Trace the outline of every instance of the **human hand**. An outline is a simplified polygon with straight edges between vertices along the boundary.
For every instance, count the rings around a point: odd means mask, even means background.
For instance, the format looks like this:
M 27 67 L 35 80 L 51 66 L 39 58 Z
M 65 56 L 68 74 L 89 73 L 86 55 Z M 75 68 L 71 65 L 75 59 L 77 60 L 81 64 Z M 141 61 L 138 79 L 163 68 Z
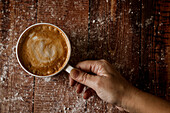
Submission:
M 90 60 L 89 61 L 85 61 L 78 63 L 76 67 L 79 69 L 73 69 L 70 74 L 70 85 L 73 86 L 75 85 L 76 81 L 78 82 L 77 89 L 77 93 L 81 93 L 85 85 L 89 87 L 84 93 L 84 98 L 87 99 L 95 93 L 103 100 L 109 103 L 119 105 L 117 106 L 121 106 L 123 100 L 126 96 L 131 94 L 131 93 L 134 89 L 134 87 L 129 84 L 120 74 L 118 71 L 116 71 L 114 67 L 106 61 L 104 60 L 98 60 L 94 61 Z M 93 74 L 87 74 L 89 73 L 95 73 Z

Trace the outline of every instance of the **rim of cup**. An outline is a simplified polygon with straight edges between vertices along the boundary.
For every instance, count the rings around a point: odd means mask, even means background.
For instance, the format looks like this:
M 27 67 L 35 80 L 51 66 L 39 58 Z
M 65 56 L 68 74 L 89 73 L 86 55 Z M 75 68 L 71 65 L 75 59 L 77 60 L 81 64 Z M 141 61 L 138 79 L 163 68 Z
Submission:
M 59 73 L 67 66 L 70 59 L 71 53 L 71 44 L 69 39 L 65 32 L 57 26 L 53 24 L 49 23 L 37 23 L 35 24 L 34 24 L 30 26 L 23 31 L 19 37 L 18 41 L 17 39 L 16 50 L 16 54 L 17 60 L 19 64 L 25 72 L 26 72 L 30 75 L 37 77 L 43 78 L 46 77 L 50 77 L 58 74 Z M 46 75 L 42 76 L 34 74 L 29 71 L 24 67 L 20 61 L 18 54 L 18 46 L 21 39 L 25 32 L 29 30 L 31 28 L 35 26 L 37 26 L 38 25 L 50 25 L 57 28 L 60 32 L 61 31 L 64 36 L 65 39 L 68 47 L 68 54 L 65 62 L 60 70 L 53 73 L 49 75 Z

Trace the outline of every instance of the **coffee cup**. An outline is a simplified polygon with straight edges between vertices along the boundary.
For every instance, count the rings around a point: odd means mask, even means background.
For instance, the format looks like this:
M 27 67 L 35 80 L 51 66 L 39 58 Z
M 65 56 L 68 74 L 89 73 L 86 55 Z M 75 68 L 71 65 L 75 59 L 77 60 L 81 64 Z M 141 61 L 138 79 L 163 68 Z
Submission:
M 38 23 L 32 25 L 23 31 L 19 38 L 17 42 L 16 49 L 16 54 L 17 60 L 20 65 L 24 71 L 25 71 L 29 74 L 36 77 L 48 77 L 53 76 L 64 70 L 69 73 L 74 68 L 68 64 L 69 58 L 70 60 L 71 50 L 71 45 L 68 37 L 64 32 L 64 31 L 55 25 L 48 23 Z

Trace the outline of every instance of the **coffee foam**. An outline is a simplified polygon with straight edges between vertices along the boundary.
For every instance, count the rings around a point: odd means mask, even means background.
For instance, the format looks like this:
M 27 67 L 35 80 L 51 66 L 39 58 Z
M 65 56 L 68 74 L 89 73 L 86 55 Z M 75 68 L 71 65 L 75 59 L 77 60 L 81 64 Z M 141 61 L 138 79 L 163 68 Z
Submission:
M 34 36 L 34 35 L 28 39 L 27 46 L 27 50 L 34 60 L 36 60 L 37 63 L 32 63 L 33 66 L 45 66 L 42 64 L 47 63 L 49 63 L 54 60 L 58 57 L 62 57 L 61 56 L 63 53 L 63 47 L 60 40 L 54 40 L 49 38 L 45 38 L 42 36 Z M 34 32 L 31 34 L 32 35 Z
M 20 60 L 24 67 L 32 73 L 34 74 L 41 75 L 48 75 L 60 70 L 63 66 L 66 61 L 68 52 L 68 48 L 67 46 L 65 37 L 62 34 L 60 30 L 50 25 L 37 25 L 39 26 L 35 26 L 27 31 L 23 36 L 22 39 L 19 44 L 19 51 L 21 51 L 19 55 Z

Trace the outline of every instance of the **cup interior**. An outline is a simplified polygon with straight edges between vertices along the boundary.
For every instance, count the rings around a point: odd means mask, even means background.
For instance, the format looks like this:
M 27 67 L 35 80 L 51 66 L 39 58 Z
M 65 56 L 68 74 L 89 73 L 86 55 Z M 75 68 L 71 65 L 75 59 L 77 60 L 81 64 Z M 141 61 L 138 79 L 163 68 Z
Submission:
M 48 23 L 36 23 L 38 24 L 34 24 L 28 27 L 28 28 L 23 31 L 19 38 L 17 42 L 16 49 L 16 54 L 17 60 L 20 65 L 24 71 L 25 71 L 29 74 L 33 76 L 40 77 L 48 77 L 53 76 L 57 74 L 63 70 L 66 66 L 67 65 L 71 55 L 71 45 L 67 35 L 65 34 L 63 30 L 56 26 L 52 24 Z M 40 26 L 38 25 L 49 25 L 54 27 L 58 29 L 59 31 L 63 36 L 64 37 L 68 48 L 66 60 L 63 65 L 60 69 L 60 70 L 57 71 L 49 75 L 45 75 L 43 76 L 34 74 L 25 68 L 22 63 L 19 57 L 19 51 L 20 53 L 19 48 L 19 44 L 22 39 L 24 34 L 30 29 L 36 26 Z

